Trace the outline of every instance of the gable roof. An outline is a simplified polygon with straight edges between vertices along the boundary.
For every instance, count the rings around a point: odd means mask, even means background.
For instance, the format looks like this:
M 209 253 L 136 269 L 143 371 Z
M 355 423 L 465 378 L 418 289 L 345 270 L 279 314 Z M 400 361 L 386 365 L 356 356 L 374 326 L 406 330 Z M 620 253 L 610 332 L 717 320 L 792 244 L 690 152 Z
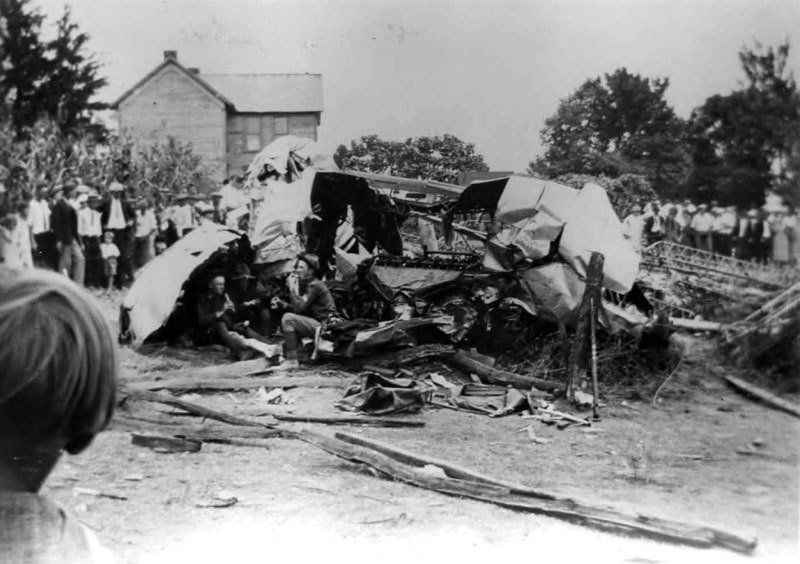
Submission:
M 116 101 L 111 104 L 111 109 L 117 109 L 121 103 L 135 93 L 151 79 L 168 66 L 173 66 L 227 106 L 233 106 L 232 102 L 205 81 L 197 74 L 190 71 L 182 65 L 174 58 L 165 58 L 165 60 L 149 73 L 119 97 Z
M 318 74 L 202 74 L 202 79 L 229 99 L 237 112 L 283 112 L 287 113 L 298 112 L 319 112 L 323 111 L 322 86 L 322 75 Z

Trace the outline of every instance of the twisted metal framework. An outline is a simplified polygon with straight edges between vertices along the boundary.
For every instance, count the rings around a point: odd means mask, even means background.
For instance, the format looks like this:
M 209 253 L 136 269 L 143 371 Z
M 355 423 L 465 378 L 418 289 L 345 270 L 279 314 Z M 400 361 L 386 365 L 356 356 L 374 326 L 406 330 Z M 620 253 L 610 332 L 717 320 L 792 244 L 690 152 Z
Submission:
M 748 285 L 766 290 L 779 290 L 785 288 L 800 277 L 800 273 L 797 268 L 754 263 L 693 248 L 666 241 L 660 241 L 643 250 L 642 265 L 651 268 L 664 268 L 684 274 L 702 276 L 704 280 L 712 279 L 719 282 L 740 285 Z M 710 289 L 714 291 L 713 282 Z

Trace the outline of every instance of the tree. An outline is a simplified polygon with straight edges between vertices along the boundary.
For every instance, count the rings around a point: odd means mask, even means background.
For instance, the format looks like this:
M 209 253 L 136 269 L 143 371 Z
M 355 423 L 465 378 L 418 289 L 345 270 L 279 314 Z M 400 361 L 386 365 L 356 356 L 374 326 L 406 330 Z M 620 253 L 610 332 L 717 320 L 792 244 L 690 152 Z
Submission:
M 29 7 L 30 0 L 3 0 L 0 4 L 0 25 L 3 29 L 3 46 L 0 52 L 0 101 L 4 102 L 13 127 L 19 134 L 24 128 L 33 126 L 38 119 L 46 116 L 52 118 L 64 132 L 72 132 L 90 125 L 89 111 L 105 107 L 91 100 L 107 82 L 99 75 L 100 65 L 86 49 L 89 37 L 72 22 L 70 9 L 66 7 L 62 16 L 56 23 L 56 38 L 46 42 L 40 37 L 45 17 L 37 10 Z
M 724 203 L 745 206 L 763 203 L 766 191 L 771 189 L 788 195 L 799 190 L 800 173 L 800 95 L 792 73 L 788 71 L 787 63 L 790 47 L 788 41 L 776 47 L 765 48 L 757 42 L 753 48 L 743 48 L 738 55 L 746 78 L 741 88 L 727 95 L 716 95 L 708 98 L 702 106 L 694 110 L 689 122 L 688 140 L 692 155 L 693 167 L 687 185 L 688 194 L 698 198 L 717 199 Z
M 3 40 L 0 45 L 0 98 L 8 117 L 17 130 L 35 123 L 40 102 L 41 90 L 40 85 L 46 82 L 49 69 L 49 62 L 46 55 L 47 47 L 40 39 L 40 32 L 44 18 L 38 10 L 28 10 L 29 0 L 5 0 L 0 3 L 0 26 L 3 30 Z
M 410 138 L 403 142 L 382 140 L 376 135 L 362 136 L 359 140 L 350 142 L 350 148 L 340 144 L 334 155 L 334 160 L 340 168 L 392 175 L 405 178 L 434 180 L 443 182 L 456 183 L 459 172 L 467 171 L 485 171 L 489 169 L 482 155 L 476 154 L 474 144 L 465 142 L 452 135 L 446 134 L 442 136 Z
M 611 74 L 588 80 L 568 97 L 562 100 L 555 114 L 546 120 L 540 136 L 546 147 L 545 154 L 529 164 L 529 172 L 552 178 L 567 174 L 605 175 L 613 178 L 625 174 L 642 174 L 660 195 L 673 195 L 683 183 L 688 169 L 688 156 L 683 146 L 684 123 L 667 103 L 664 96 L 669 84 L 668 79 L 651 79 L 629 73 L 624 67 Z

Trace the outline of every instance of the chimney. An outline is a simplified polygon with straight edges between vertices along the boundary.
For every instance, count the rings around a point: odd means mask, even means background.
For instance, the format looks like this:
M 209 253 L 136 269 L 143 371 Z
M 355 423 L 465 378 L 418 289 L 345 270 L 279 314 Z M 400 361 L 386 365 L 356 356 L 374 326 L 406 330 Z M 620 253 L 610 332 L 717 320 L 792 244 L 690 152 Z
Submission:
M 191 73 L 195 75 L 200 75 L 200 69 L 196 67 L 189 67 L 187 70 Z
M 171 50 L 167 50 L 163 52 L 164 58 L 164 60 L 173 60 L 177 62 L 177 51 Z

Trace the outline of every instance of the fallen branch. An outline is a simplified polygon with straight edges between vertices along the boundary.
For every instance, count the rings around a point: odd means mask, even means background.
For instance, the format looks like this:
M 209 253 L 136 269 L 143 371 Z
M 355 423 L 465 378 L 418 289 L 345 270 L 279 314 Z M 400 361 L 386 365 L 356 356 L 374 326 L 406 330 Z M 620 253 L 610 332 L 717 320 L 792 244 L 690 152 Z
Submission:
M 757 544 L 755 540 L 745 539 L 723 531 L 641 515 L 630 515 L 613 510 L 589 506 L 567 498 L 561 498 L 524 488 L 517 490 L 499 485 L 498 480 L 480 476 L 481 482 L 475 479 L 478 475 L 446 463 L 437 463 L 424 457 L 403 452 L 388 446 L 341 434 L 331 437 L 316 433 L 307 432 L 297 435 L 300 439 L 341 458 L 369 466 L 387 476 L 419 487 L 450 495 L 478 500 L 516 510 L 556 517 L 579 524 L 621 534 L 643 536 L 702 548 L 721 547 L 744 553 L 751 553 Z M 399 459 L 407 459 L 410 464 Z
M 402 419 L 377 417 L 351 416 L 315 416 L 272 414 L 273 417 L 279 421 L 290 422 L 295 422 L 314 423 L 336 425 L 364 425 L 380 427 L 423 427 L 426 422 L 418 420 Z
M 528 390 L 535 388 L 551 392 L 563 392 L 565 385 L 561 383 L 528 376 L 519 375 L 494 368 L 473 359 L 459 352 L 452 353 L 442 356 L 442 362 L 471 374 L 475 374 L 482 380 L 490 384 L 506 386 L 510 385 L 522 389 Z
M 231 363 L 200 367 L 192 367 L 170 370 L 141 373 L 136 372 L 132 373 L 123 372 L 123 380 L 129 382 L 137 382 L 147 380 L 157 381 L 161 376 L 167 376 L 163 379 L 171 379 L 192 378 L 196 380 L 219 378 L 224 379 L 252 376 L 273 370 L 264 357 L 256 359 Z
M 125 417 L 114 417 L 114 428 L 134 433 L 145 434 L 165 434 L 174 437 L 209 443 L 231 444 L 232 439 L 262 439 L 285 438 L 295 438 L 297 432 L 277 427 L 261 429 L 245 427 L 206 428 L 182 425 L 165 429 L 158 424 L 145 422 L 140 419 L 132 419 Z
M 779 397 L 733 376 L 724 376 L 726 382 L 739 392 L 747 396 L 753 397 L 765 404 L 775 409 L 781 410 L 794 416 L 800 418 L 800 406 Z
M 145 391 L 132 391 L 128 394 L 130 398 L 146 401 L 160 403 L 181 409 L 191 414 L 202 417 L 219 421 L 233 425 L 251 427 L 272 428 L 275 424 L 267 424 L 262 422 L 246 419 L 227 413 L 214 410 L 201 405 L 179 399 L 171 396 L 167 396 Z

